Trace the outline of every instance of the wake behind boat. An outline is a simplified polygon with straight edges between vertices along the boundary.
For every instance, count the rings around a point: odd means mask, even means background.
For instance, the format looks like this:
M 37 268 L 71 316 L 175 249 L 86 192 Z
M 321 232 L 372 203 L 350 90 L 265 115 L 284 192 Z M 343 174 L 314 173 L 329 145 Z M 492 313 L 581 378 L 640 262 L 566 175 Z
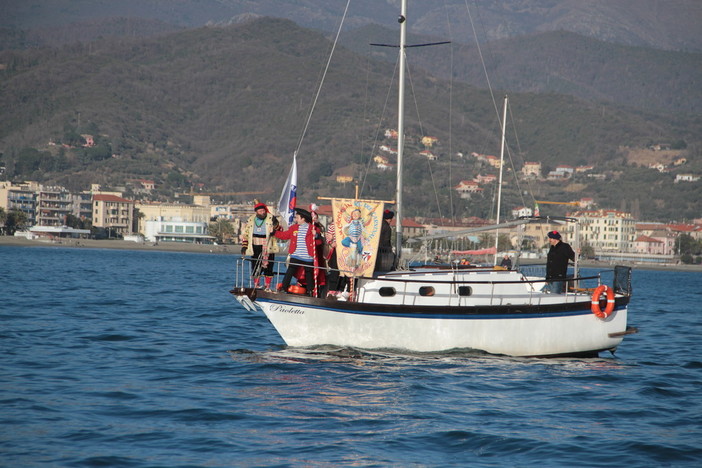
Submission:
M 545 274 L 530 274 L 524 266 L 513 270 L 493 266 L 465 268 L 450 264 L 447 268 L 432 267 L 377 273 L 372 270 L 339 268 L 351 278 L 350 296 L 344 298 L 312 295 L 277 290 L 277 280 L 264 290 L 256 288 L 251 279 L 251 262 L 242 258 L 238 263 L 235 284 L 231 292 L 242 305 L 252 311 L 261 309 L 288 346 L 299 347 L 327 345 L 364 349 L 390 349 L 420 352 L 439 352 L 457 349 L 471 349 L 512 356 L 595 356 L 602 351 L 614 351 L 625 335 L 635 330 L 627 328 L 627 307 L 631 297 L 631 268 L 621 267 L 581 277 L 576 264 L 574 276 L 567 279 L 565 291 L 556 294 L 545 288 Z M 403 0 L 400 14 L 398 144 L 396 253 L 401 254 L 402 238 L 402 157 L 404 142 L 404 85 L 406 17 L 406 0 Z M 376 207 L 363 212 L 364 219 L 377 220 Z M 341 218 L 336 217 L 337 244 L 341 250 Z M 358 244 L 358 262 L 368 261 L 367 252 Z

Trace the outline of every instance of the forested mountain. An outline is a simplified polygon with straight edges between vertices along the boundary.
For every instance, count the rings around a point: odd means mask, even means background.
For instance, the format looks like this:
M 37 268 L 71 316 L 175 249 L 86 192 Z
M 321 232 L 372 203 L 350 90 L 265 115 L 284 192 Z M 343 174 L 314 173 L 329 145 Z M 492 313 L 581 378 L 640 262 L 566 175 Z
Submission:
M 476 26 L 479 40 L 483 42 L 551 31 L 567 31 L 608 42 L 667 50 L 702 51 L 702 2 L 689 0 L 475 0 L 410 1 L 408 7 L 411 31 L 418 34 L 430 35 L 468 44 L 474 43 L 472 23 Z M 291 19 L 300 25 L 325 31 L 336 31 L 348 0 L 64 0 L 3 1 L 0 28 L 31 30 L 70 25 L 75 33 L 82 34 L 76 23 L 90 23 L 96 20 L 119 17 L 156 20 L 176 26 L 189 28 L 212 24 L 226 24 L 256 15 Z M 345 24 L 350 30 L 373 23 L 390 27 L 397 22 L 400 0 L 354 0 L 349 3 Z
M 112 187 L 134 178 L 151 178 L 163 189 L 188 190 L 197 183 L 212 191 L 266 190 L 276 199 L 301 136 L 331 44 L 323 34 L 307 30 L 285 20 L 264 18 L 228 27 L 210 27 L 167 33 L 154 37 L 111 37 L 62 47 L 0 51 L 0 149 L 6 178 L 49 181 L 82 191 L 95 181 Z M 689 162 L 685 169 L 702 171 L 699 142 L 702 128 L 700 117 L 636 111 L 555 94 L 511 93 L 510 137 L 516 170 L 524 160 L 541 161 L 547 171 L 559 164 L 595 164 L 607 178 L 605 182 L 582 181 L 576 190 L 560 184 L 544 183 L 535 189 L 539 195 L 561 197 L 591 196 L 602 202 L 635 205 L 637 200 L 658 200 L 650 206 L 640 202 L 642 215 L 651 218 L 699 217 L 700 184 L 694 185 L 682 204 L 672 175 L 663 175 L 641 186 L 627 182 L 629 174 L 645 174 L 621 147 L 644 147 L 654 143 L 680 143 Z M 317 195 L 352 194 L 352 187 L 338 185 L 335 175 L 348 174 L 360 179 L 364 196 L 392 199 L 393 174 L 376 169 L 371 160 L 378 152 L 384 130 L 395 126 L 394 64 L 371 60 L 340 47 L 335 55 L 299 153 L 301 200 L 314 201 Z M 457 200 L 451 189 L 457 182 L 491 170 L 458 154 L 499 152 L 497 112 L 488 92 L 456 82 L 450 84 L 418 68 L 412 71 L 412 91 L 408 93 L 408 201 L 410 215 L 455 214 L 489 215 L 490 195 L 469 201 Z M 440 144 L 433 149 L 439 160 L 430 162 L 419 154 L 418 138 L 428 135 L 439 137 Z M 531 200 L 515 185 L 506 195 L 512 206 Z M 84 134 L 95 136 L 95 147 L 81 147 Z
M 479 46 L 454 43 L 450 46 L 414 48 L 408 54 L 410 63 L 421 67 L 442 78 L 466 82 L 481 88 L 487 88 L 486 69 L 492 86 L 498 89 L 516 91 L 572 95 L 588 101 L 607 101 L 624 106 L 652 110 L 663 110 L 675 112 L 694 113 L 702 109 L 702 88 L 698 85 L 702 77 L 702 53 L 665 51 L 647 48 L 618 45 L 563 31 L 554 31 L 495 41 Z M 395 44 L 396 31 L 372 25 L 349 32 L 343 36 L 344 45 L 361 54 L 371 54 L 375 58 L 396 62 L 396 50 L 368 46 L 373 41 Z M 410 43 L 422 44 L 431 41 L 426 36 L 410 36 Z M 481 54 L 484 58 L 486 70 L 482 67 Z

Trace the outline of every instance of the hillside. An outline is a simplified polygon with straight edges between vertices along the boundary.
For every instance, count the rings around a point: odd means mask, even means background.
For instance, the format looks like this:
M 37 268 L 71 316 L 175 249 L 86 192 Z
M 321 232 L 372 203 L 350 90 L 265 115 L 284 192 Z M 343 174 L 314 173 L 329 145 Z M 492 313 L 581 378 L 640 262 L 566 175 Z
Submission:
M 408 7 L 412 32 L 470 44 L 474 40 L 469 18 L 472 17 L 482 42 L 552 31 L 568 31 L 607 42 L 667 50 L 702 51 L 702 35 L 699 26 L 702 22 L 702 2 L 686 0 L 532 0 L 479 0 L 468 2 L 464 0 L 445 0 L 441 2 L 410 1 Z M 97 19 L 121 17 L 155 20 L 186 28 L 198 27 L 208 24 L 228 24 L 253 15 L 288 18 L 305 27 L 335 32 L 344 11 L 346 0 L 98 0 L 33 0 L 5 2 L 0 20 L 0 28 L 22 29 L 26 30 L 69 26 L 77 34 L 82 29 L 74 23 L 90 23 Z M 399 11 L 399 0 L 356 0 L 351 2 L 345 26 L 351 30 L 368 24 L 394 25 Z M 466 6 L 471 8 L 469 16 Z
M 589 38 L 578 34 L 562 31 L 555 31 L 524 36 L 517 39 L 503 39 L 483 44 L 480 48 L 456 43 L 449 46 L 412 49 L 408 55 L 411 64 L 421 67 L 442 78 L 465 82 L 481 88 L 488 87 L 480 56 L 481 51 L 485 60 L 492 87 L 511 91 L 566 94 L 588 101 L 613 103 L 634 108 L 689 113 L 698 113 L 702 106 L 702 90 L 699 85 L 702 75 L 702 54 L 664 51 L 648 48 L 618 45 Z M 377 26 L 367 26 L 343 35 L 344 42 L 350 49 L 362 54 L 368 53 L 371 40 L 395 43 L 395 31 Z M 374 48 L 369 51 L 375 58 L 395 62 L 395 49 Z M 419 36 L 410 36 L 410 43 L 427 43 L 431 38 Z
M 172 33 L 153 38 L 111 38 L 59 48 L 1 52 L 0 115 L 0 162 L 6 166 L 5 178 L 50 181 L 80 191 L 94 183 L 116 186 L 135 178 L 153 179 L 162 190 L 184 190 L 200 183 L 212 191 L 267 190 L 275 199 L 296 150 L 330 44 L 321 34 L 301 28 L 289 21 L 266 18 L 235 26 L 203 28 Z M 342 171 L 363 180 L 363 196 L 392 199 L 392 175 L 374 169 L 369 163 L 382 140 L 377 136 L 395 125 L 393 66 L 341 49 L 336 54 L 299 154 L 301 199 L 312 202 L 317 195 L 352 194 L 352 186 L 339 187 L 334 176 Z M 599 164 L 614 177 L 627 178 L 626 160 L 619 147 L 641 147 L 657 142 L 686 141 L 689 168 L 700 167 L 701 120 L 612 108 L 559 95 L 513 94 L 511 100 L 517 135 L 509 129 L 517 166 L 524 160 L 538 160 L 550 169 L 559 164 Z M 450 188 L 486 169 L 454 153 L 496 153 L 499 147 L 495 108 L 488 93 L 469 86 L 447 83 L 418 70 L 413 71 L 408 120 L 408 200 L 410 213 L 428 215 L 442 208 L 445 213 L 489 215 L 490 196 L 468 202 L 454 199 Z M 699 217 L 699 206 L 681 204 L 672 185 L 661 179 L 657 203 L 650 213 L 664 217 L 679 207 L 678 217 Z M 418 136 L 436 135 L 441 143 L 435 150 L 440 160 L 430 163 L 419 154 Z M 650 199 L 653 183 L 636 190 L 635 183 L 615 203 Z M 605 201 L 617 191 L 588 184 L 581 194 Z M 546 183 L 537 189 L 548 196 L 564 196 L 563 185 Z M 80 134 L 95 135 L 95 148 L 80 148 Z M 523 196 L 516 187 L 506 195 L 516 206 Z M 701 195 L 697 184 L 689 196 Z

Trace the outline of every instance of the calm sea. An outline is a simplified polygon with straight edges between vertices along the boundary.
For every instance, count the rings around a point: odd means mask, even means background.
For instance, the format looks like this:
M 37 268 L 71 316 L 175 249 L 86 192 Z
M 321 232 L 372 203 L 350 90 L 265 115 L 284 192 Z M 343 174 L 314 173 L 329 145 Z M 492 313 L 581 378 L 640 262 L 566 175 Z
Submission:
M 55 466 L 197 467 L 304 466 L 428 466 L 512 466 L 597 467 L 702 466 L 702 275 L 688 272 L 635 271 L 629 320 L 641 333 L 626 338 L 617 353 L 596 359 L 517 359 L 469 353 L 415 355 L 361 352 L 347 349 L 309 350 L 287 349 L 263 315 L 245 311 L 227 292 L 232 283 L 233 256 L 203 254 L 0 246 L 0 465 L 8 467 Z

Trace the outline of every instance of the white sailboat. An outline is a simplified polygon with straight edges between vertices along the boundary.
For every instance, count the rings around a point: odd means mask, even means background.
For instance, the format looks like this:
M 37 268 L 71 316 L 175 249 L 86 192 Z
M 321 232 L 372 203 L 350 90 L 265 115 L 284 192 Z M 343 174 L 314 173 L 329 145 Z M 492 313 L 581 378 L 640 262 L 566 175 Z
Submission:
M 288 346 L 299 347 L 330 345 L 363 349 L 389 349 L 418 352 L 439 352 L 458 349 L 470 349 L 511 356 L 595 356 L 604 350 L 614 351 L 626 335 L 635 331 L 627 327 L 627 309 L 631 296 L 631 268 L 623 267 L 571 279 L 565 293 L 557 294 L 544 291 L 545 278 L 528 275 L 524 271 L 493 268 L 425 268 L 377 274 L 373 277 L 363 277 L 355 279 L 352 300 L 344 301 L 250 288 L 246 260 L 238 265 L 236 283 L 231 292 L 240 303 L 250 310 L 263 312 Z M 398 255 L 402 246 L 403 192 L 402 172 L 404 141 L 404 79 L 407 17 L 406 0 L 402 1 L 400 18 L 397 193 L 396 198 L 397 219 L 396 242 Z

